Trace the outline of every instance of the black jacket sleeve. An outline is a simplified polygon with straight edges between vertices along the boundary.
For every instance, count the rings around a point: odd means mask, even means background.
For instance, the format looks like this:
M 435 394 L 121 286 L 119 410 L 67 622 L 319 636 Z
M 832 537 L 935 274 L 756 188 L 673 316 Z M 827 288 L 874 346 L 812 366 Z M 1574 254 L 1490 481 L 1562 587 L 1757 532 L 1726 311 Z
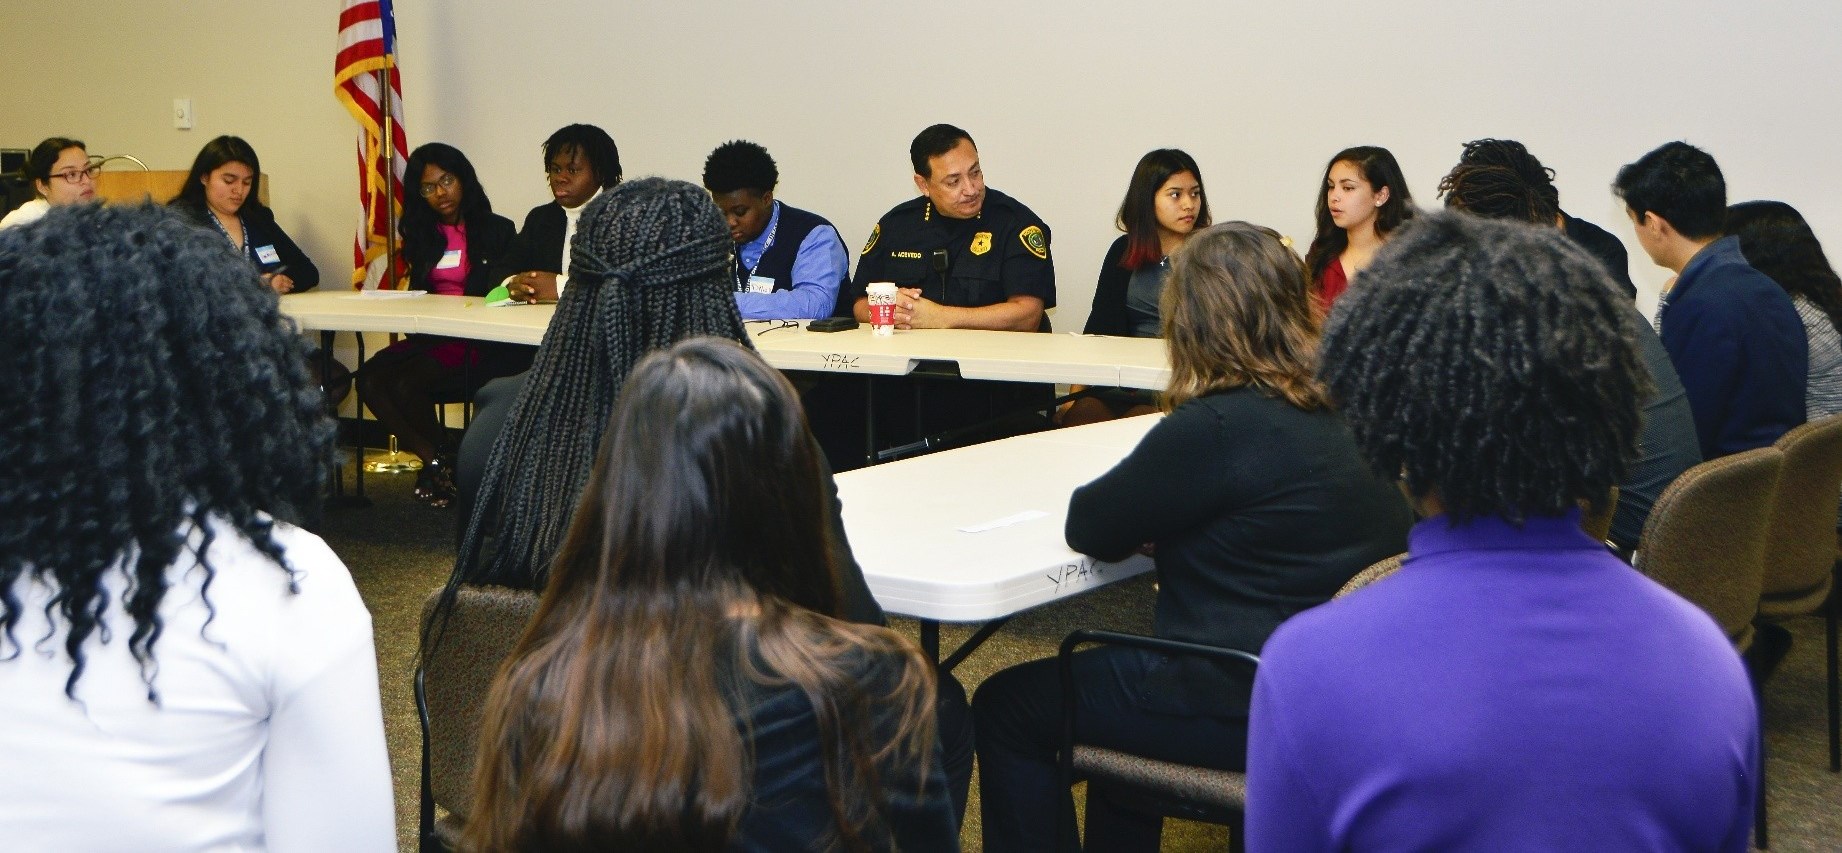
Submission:
M 1073 492 L 1065 525 L 1065 539 L 1072 549 L 1108 562 L 1124 559 L 1141 545 L 1196 527 L 1220 511 L 1233 484 L 1222 458 L 1227 452 L 1220 420 L 1214 412 L 1194 402 L 1180 407 L 1154 426 L 1131 453 L 1106 474 Z
M 1126 304 L 1131 272 L 1120 265 L 1124 257 L 1128 238 L 1123 234 L 1110 247 L 1102 263 L 1090 312 L 1084 330 L 1084 334 L 1131 336 L 1131 327 Z
M 285 273 L 294 283 L 292 292 L 298 293 L 313 289 L 320 282 L 320 275 L 316 266 L 276 222 L 273 213 L 269 209 L 251 204 L 245 215 L 245 220 L 256 233 L 251 235 L 251 246 L 259 245 L 258 236 L 275 247 L 281 265 L 286 267 Z M 267 265 L 261 265 L 264 273 L 275 270 Z
M 505 268 L 505 261 L 517 237 L 514 225 L 508 218 L 493 213 L 468 229 L 468 253 L 471 267 L 464 286 L 464 293 L 469 296 L 485 296 L 507 275 L 515 271 Z
M 494 265 L 498 279 L 521 272 L 538 271 L 561 273 L 562 245 L 567 223 L 561 207 L 553 202 L 532 209 L 527 215 L 523 225 L 503 256 Z

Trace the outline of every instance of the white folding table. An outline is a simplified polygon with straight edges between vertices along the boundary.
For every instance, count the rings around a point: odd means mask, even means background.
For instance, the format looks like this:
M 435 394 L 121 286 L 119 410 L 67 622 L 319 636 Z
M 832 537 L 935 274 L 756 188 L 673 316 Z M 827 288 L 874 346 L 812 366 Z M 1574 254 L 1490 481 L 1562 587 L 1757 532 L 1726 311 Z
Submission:
M 1071 491 L 1101 475 L 1127 454 L 1162 415 L 1145 416 L 1024 435 L 837 474 L 846 534 L 873 594 L 886 611 L 921 619 L 923 646 L 939 661 L 939 622 L 987 623 L 940 665 L 949 670 L 1010 617 L 1026 609 L 1083 592 L 1151 570 L 1151 558 L 1136 555 L 1118 563 L 1101 562 L 1067 548 L 1063 533 Z
M 923 362 L 953 362 L 965 379 L 1079 384 L 1159 390 L 1168 378 L 1164 342 L 1158 339 L 951 329 L 904 330 L 877 338 L 867 326 L 843 332 L 821 333 L 772 321 L 759 321 L 746 324 L 753 342 L 768 364 L 784 370 L 905 376 Z M 307 330 L 436 334 L 477 340 L 538 345 L 554 313 L 554 305 L 486 306 L 483 298 L 390 291 L 382 295 L 344 290 L 323 290 L 281 297 L 281 309 Z

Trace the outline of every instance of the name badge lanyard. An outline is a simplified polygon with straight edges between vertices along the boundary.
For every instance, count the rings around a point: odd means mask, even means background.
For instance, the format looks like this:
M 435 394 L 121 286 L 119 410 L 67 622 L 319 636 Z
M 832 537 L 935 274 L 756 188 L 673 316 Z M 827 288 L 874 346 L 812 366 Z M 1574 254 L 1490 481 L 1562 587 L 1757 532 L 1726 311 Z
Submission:
M 778 228 L 778 201 L 776 201 L 775 215 L 771 226 L 755 263 L 744 272 L 741 266 L 740 247 L 736 252 L 736 272 L 737 276 L 735 292 L 739 293 L 748 292 L 748 281 L 753 278 L 755 271 L 773 245 Z
M 237 214 L 242 233 L 242 239 L 241 243 L 231 237 L 226 229 L 215 213 L 208 211 L 212 224 L 217 228 L 226 240 L 237 246 L 239 253 L 245 257 L 254 260 L 250 250 L 249 231 L 247 223 L 241 215 Z

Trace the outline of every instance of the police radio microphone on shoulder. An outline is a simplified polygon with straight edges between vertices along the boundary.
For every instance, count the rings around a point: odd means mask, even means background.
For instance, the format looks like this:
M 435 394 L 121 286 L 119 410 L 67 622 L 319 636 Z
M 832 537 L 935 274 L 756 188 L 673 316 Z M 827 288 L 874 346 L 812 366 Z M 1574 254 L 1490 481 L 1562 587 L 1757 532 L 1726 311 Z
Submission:
M 937 249 L 932 252 L 931 261 L 934 271 L 943 275 L 947 272 L 949 264 L 949 259 L 948 252 L 944 249 Z

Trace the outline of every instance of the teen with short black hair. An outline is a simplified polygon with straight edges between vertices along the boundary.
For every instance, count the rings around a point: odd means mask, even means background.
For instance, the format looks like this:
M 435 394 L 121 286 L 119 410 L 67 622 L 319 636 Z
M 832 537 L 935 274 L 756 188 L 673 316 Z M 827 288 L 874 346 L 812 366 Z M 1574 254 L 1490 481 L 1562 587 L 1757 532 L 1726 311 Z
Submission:
M 833 316 L 841 288 L 849 277 L 848 253 L 835 227 L 822 217 L 780 202 L 773 194 L 779 178 L 777 166 L 763 146 L 738 139 L 717 147 L 705 161 L 703 181 L 726 220 L 735 249 L 735 300 L 744 320 L 775 319 L 811 319 Z
M 1612 189 L 1624 202 L 1641 246 L 1656 264 L 1677 273 L 1673 286 L 1665 292 L 1656 312 L 1660 335 L 1689 396 L 1703 457 L 1710 459 L 1774 443 L 1780 435 L 1805 421 L 1804 399 L 1808 357 L 1803 325 L 1789 296 L 1774 281 L 1748 264 L 1737 237 L 1721 236 L 1727 208 L 1723 175 L 1711 155 L 1684 142 L 1670 142 L 1619 170 Z

